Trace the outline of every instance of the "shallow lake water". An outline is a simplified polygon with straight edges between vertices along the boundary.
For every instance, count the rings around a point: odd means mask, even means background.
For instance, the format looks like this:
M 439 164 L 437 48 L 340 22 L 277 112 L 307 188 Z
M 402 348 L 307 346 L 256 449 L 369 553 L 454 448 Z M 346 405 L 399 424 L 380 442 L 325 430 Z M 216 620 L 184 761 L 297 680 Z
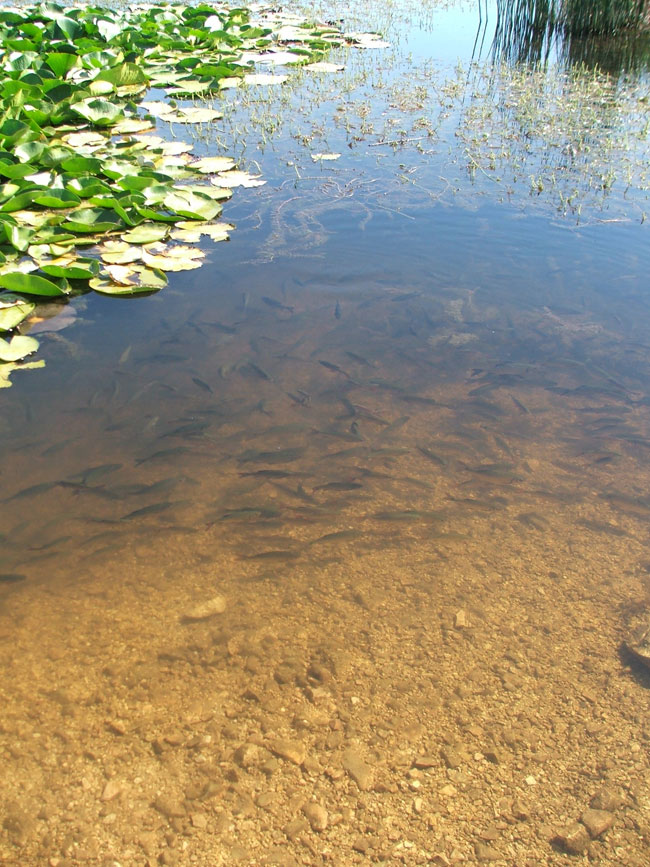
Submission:
M 229 242 L 212 245 L 203 268 L 174 277 L 157 296 L 124 300 L 88 295 L 39 312 L 44 370 L 13 373 L 13 388 L 0 392 L 3 519 L 0 535 L 0 745 L 3 769 L 1 862 L 13 864 L 323 864 L 492 862 L 515 865 L 576 863 L 643 865 L 650 833 L 649 677 L 624 649 L 630 623 L 647 605 L 650 423 L 650 255 L 642 171 L 648 144 L 636 128 L 625 166 L 636 180 L 598 189 L 580 157 L 562 176 L 585 207 L 561 207 L 545 182 L 536 192 L 503 149 L 497 169 L 466 170 L 468 102 L 457 91 L 461 79 L 476 93 L 486 67 L 470 65 L 477 27 L 469 7 L 450 7 L 397 29 L 383 80 L 373 71 L 382 58 L 350 57 L 346 91 L 334 80 L 296 86 L 279 111 L 265 96 L 232 112 L 231 126 L 197 136 L 197 148 L 211 153 L 241 123 L 252 128 L 242 160 L 257 160 L 268 185 L 236 193 L 223 215 L 237 226 Z M 450 94 L 436 103 L 437 134 L 418 138 L 412 123 L 431 108 L 430 94 L 390 96 L 407 79 Z M 621 78 L 620 102 L 648 94 L 644 70 Z M 256 136 L 276 110 L 281 132 L 255 151 Z M 626 123 L 602 97 L 603 124 Z M 340 150 L 338 161 L 313 163 L 309 152 Z M 536 150 L 536 177 L 550 172 Z

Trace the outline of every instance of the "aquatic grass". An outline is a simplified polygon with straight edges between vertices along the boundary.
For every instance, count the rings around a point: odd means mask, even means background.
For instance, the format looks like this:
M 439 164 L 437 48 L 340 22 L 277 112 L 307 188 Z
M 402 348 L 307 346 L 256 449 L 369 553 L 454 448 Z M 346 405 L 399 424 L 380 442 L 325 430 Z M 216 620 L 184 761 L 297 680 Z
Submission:
M 513 62 L 531 62 L 546 63 L 554 52 L 568 60 L 575 60 L 577 55 L 582 53 L 582 60 L 598 55 L 598 39 L 614 37 L 622 38 L 622 49 L 627 48 L 626 43 L 635 43 L 637 34 L 650 33 L 650 5 L 647 0 L 497 0 L 497 18 L 492 47 L 493 56 Z

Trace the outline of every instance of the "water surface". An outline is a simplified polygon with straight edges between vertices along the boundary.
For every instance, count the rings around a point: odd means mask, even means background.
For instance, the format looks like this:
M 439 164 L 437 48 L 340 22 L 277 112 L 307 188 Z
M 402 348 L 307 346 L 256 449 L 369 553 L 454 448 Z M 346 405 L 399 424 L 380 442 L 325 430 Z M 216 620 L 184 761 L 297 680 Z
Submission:
M 368 71 L 377 60 L 352 60 L 362 71 L 346 97 L 332 81 L 313 121 L 311 151 L 340 147 L 340 160 L 316 165 L 298 139 L 282 135 L 254 154 L 269 184 L 237 196 L 223 214 L 238 225 L 230 242 L 213 246 L 205 267 L 174 279 L 161 294 L 126 301 L 89 296 L 73 300 L 74 322 L 42 335 L 45 370 L 14 374 L 14 387 L 2 393 L 1 638 L 5 783 L 2 855 L 9 863 L 155 863 L 325 863 L 331 849 L 342 851 L 340 863 L 415 863 L 439 857 L 569 863 L 555 838 L 601 788 L 627 796 L 612 832 L 591 844 L 600 863 L 643 863 L 641 828 L 646 805 L 634 782 L 647 779 L 647 676 L 619 652 L 630 610 L 645 603 L 650 479 L 648 252 L 642 185 L 629 193 L 589 199 L 582 212 L 558 211 L 552 197 L 494 193 L 494 180 L 459 169 L 461 106 L 452 98 L 436 137 L 392 147 L 376 125 L 386 94 Z M 472 57 L 471 27 L 451 9 L 433 30 L 426 20 L 394 58 L 396 82 L 412 62 L 412 78 Z M 226 612 L 205 621 L 187 621 L 194 604 L 225 596 Z M 370 100 L 367 114 L 349 113 L 347 128 L 332 119 L 343 96 L 356 106 Z M 421 93 L 422 107 L 392 109 L 410 123 L 433 104 Z M 328 812 L 324 823 L 304 806 L 312 800 Z M 568 179 L 580 187 L 585 175 L 568 167 Z

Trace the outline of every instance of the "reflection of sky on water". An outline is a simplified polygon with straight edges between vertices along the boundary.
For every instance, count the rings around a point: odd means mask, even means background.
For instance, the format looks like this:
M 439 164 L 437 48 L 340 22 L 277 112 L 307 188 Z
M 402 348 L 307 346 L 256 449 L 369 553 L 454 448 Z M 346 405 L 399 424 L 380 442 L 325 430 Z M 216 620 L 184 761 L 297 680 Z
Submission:
M 402 43 L 416 61 L 428 60 L 452 66 L 459 62 L 490 60 L 494 53 L 508 62 L 525 61 L 544 64 L 567 63 L 597 67 L 606 72 L 618 74 L 626 70 L 647 71 L 650 54 L 650 38 L 648 34 L 622 33 L 613 38 L 561 39 L 557 35 L 550 38 L 535 38 L 531 32 L 524 36 L 522 29 L 518 40 L 506 39 L 499 45 L 497 0 L 453 0 L 447 8 L 423 5 L 420 16 L 404 16 Z M 502 15 L 502 25 L 507 28 L 507 22 Z
M 466 61 L 473 56 L 476 46 L 480 47 L 485 30 L 485 45 L 489 48 L 496 20 L 496 15 L 493 8 L 489 9 L 487 16 L 484 9 L 480 16 L 478 3 L 453 4 L 447 9 L 437 9 L 431 13 L 431 26 L 423 29 L 411 29 L 406 37 L 408 49 L 416 60 L 430 59 L 454 65 L 458 60 Z

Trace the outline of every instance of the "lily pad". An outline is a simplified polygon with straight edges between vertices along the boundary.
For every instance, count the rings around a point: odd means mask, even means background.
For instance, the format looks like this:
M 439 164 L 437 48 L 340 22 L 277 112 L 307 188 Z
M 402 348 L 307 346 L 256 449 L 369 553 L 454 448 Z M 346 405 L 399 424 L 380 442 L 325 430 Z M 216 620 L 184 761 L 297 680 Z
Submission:
M 19 296 L 7 293 L 0 296 L 0 331 L 8 331 L 14 328 L 30 315 L 35 308 L 35 304 L 24 299 Z
M 215 242 L 229 239 L 229 232 L 233 230 L 234 226 L 228 223 L 223 222 L 219 223 L 194 223 L 184 222 L 178 224 L 171 234 L 172 239 L 189 243 L 198 243 L 202 235 L 209 237 Z
M 252 188 L 261 186 L 266 184 L 266 181 L 260 179 L 261 175 L 253 175 L 247 172 L 235 170 L 219 173 L 218 177 L 212 179 L 210 182 L 216 186 L 224 186 L 229 188 L 238 187 Z
M 161 289 L 167 284 L 167 279 L 161 271 L 143 266 L 144 265 L 104 265 L 104 271 L 110 282 L 116 285 L 133 289 Z M 102 274 L 90 281 L 90 285 L 97 289 L 98 283 L 102 278 Z
M 129 245 L 128 243 L 115 241 L 106 241 L 99 249 L 102 261 L 108 264 L 120 264 L 125 265 L 142 260 L 142 246 Z
M 205 108 L 187 108 L 185 109 L 179 109 L 175 112 L 162 116 L 161 120 L 186 124 L 205 123 L 221 118 L 223 114 L 217 110 Z
M 120 118 L 123 118 L 124 114 L 121 108 L 113 103 L 101 98 L 95 98 L 78 102 L 70 105 L 70 109 L 88 121 L 99 126 L 110 126 L 116 124 Z
M 8 363 L 0 364 L 0 388 L 6 388 L 11 387 L 12 384 L 9 378 L 10 374 L 16 370 L 22 370 L 43 368 L 45 365 L 45 360 L 40 360 L 23 364 L 15 363 Z
M 169 231 L 168 227 L 159 223 L 149 223 L 145 222 L 126 232 L 122 235 L 122 239 L 130 244 L 147 244 L 162 240 L 168 235 Z
M 58 296 L 68 294 L 67 285 L 54 282 L 43 277 L 30 273 L 13 272 L 9 273 L 0 274 L 0 287 L 8 289 L 14 292 L 42 296 Z
M 39 346 L 39 342 L 35 338 L 24 335 L 16 335 L 9 341 L 0 338 L 0 361 L 9 362 L 14 362 L 20 360 L 36 351 Z
M 197 170 L 201 173 L 215 173 L 228 171 L 234 168 L 235 162 L 232 158 L 219 156 L 217 157 L 207 157 L 196 160 L 190 164 L 192 168 Z

